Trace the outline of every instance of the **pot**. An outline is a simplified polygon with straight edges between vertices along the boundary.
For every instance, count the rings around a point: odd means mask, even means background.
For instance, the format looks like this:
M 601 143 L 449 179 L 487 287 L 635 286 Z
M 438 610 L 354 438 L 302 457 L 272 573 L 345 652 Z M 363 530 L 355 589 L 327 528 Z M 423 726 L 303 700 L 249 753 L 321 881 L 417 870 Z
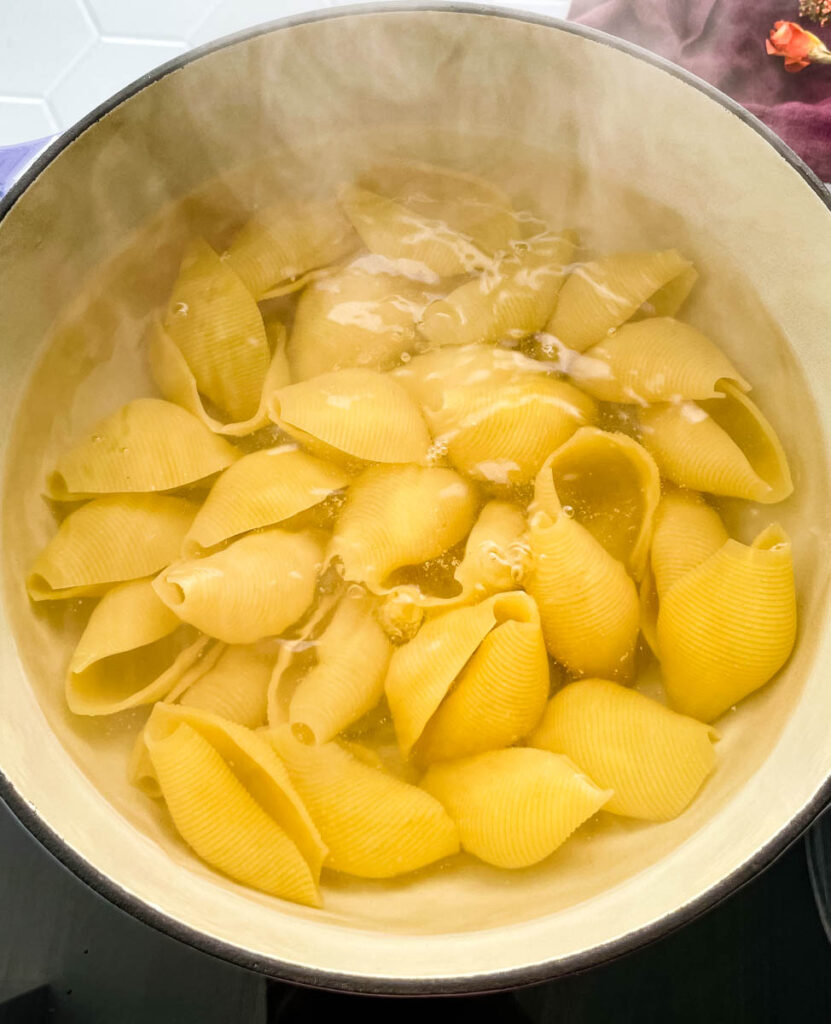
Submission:
M 3 608 L 0 626 L 0 785 L 4 799 L 30 831 L 63 863 L 118 906 L 167 933 L 244 967 L 303 984 L 374 993 L 442 994 L 511 988 L 584 969 L 653 941 L 707 910 L 766 866 L 806 828 L 831 796 L 831 633 L 829 615 L 831 472 L 831 288 L 831 203 L 820 182 L 770 131 L 719 92 L 657 57 L 592 30 L 495 8 L 398 4 L 351 8 L 276 22 L 188 54 L 133 84 L 55 142 L 0 204 L 0 413 L 6 456 L 3 498 Z M 142 719 L 78 720 L 66 712 L 60 680 L 77 627 L 70 615 L 30 607 L 22 583 L 25 569 L 54 526 L 39 491 L 51 458 L 72 432 L 149 387 L 140 336 L 149 314 L 165 299 L 185 237 L 201 231 L 218 243 L 261 198 L 316 183 L 329 188 L 369 159 L 393 154 L 470 167 L 534 198 L 556 223 L 580 228 L 593 250 L 676 246 L 697 261 L 702 281 L 685 317 L 714 336 L 755 384 L 754 396 L 778 429 L 792 462 L 796 494 L 772 511 L 794 538 L 801 630 L 794 656 L 779 678 L 720 721 L 719 768 L 689 810 L 672 823 L 648 825 L 616 819 L 592 825 L 541 866 L 503 874 L 471 860 L 394 882 L 327 881 L 324 911 L 293 906 L 243 888 L 205 868 L 169 831 L 162 815 L 125 780 L 126 738 Z M 755 516 L 727 503 L 725 514 L 739 536 L 753 531 Z

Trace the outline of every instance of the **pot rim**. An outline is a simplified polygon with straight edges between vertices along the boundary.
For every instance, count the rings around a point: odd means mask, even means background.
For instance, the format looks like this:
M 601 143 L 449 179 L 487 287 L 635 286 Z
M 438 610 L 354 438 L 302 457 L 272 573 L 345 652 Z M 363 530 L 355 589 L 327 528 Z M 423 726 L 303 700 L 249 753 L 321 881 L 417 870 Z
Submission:
M 774 836 L 739 867 L 686 904 L 636 931 L 579 953 L 530 966 L 468 976 L 424 979 L 363 976 L 308 968 L 257 955 L 237 945 L 209 936 L 135 897 L 77 853 L 38 813 L 0 769 L 0 798 L 31 835 L 69 871 L 110 903 L 151 927 L 205 953 L 276 980 L 335 992 L 392 996 L 441 996 L 483 994 L 520 988 L 578 973 L 615 961 L 673 933 L 723 902 L 767 868 L 798 840 L 831 801 L 831 776 L 824 781 L 813 797 Z M 386 13 L 431 12 L 504 18 L 539 25 L 576 35 L 628 54 L 675 77 L 715 101 L 764 138 L 819 197 L 831 213 L 831 192 L 805 162 L 762 121 L 716 87 L 659 55 L 605 32 L 550 16 L 479 3 L 408 0 L 382 0 L 287 16 L 230 34 L 179 55 L 133 81 L 58 136 L 0 200 L 0 222 L 48 166 L 68 145 L 126 100 L 175 71 L 215 51 L 274 32 L 316 22 Z

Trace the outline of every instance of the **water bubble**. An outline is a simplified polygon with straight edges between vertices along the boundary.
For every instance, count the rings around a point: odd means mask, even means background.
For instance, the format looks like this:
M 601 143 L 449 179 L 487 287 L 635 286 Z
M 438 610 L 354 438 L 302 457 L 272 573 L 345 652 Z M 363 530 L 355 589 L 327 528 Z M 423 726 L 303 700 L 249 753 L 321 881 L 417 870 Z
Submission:
M 179 317 L 183 317 L 187 316 L 189 311 L 189 307 L 187 303 L 181 302 L 176 302 L 173 307 L 173 314 Z
M 401 363 L 408 363 L 412 357 L 411 353 L 407 352 L 402 352 L 400 356 Z
M 562 510 L 563 514 L 569 518 L 574 518 L 575 510 L 573 506 L 567 505 L 563 505 Z
M 103 436 L 99 434 L 95 434 L 92 436 L 92 440 L 94 443 L 98 443 L 104 440 Z

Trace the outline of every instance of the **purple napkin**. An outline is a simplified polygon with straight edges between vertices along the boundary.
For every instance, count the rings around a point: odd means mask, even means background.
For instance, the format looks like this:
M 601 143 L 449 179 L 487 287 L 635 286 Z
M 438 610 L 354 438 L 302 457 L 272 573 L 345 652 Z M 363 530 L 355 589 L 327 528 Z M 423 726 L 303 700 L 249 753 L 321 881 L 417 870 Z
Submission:
M 47 146 L 54 136 L 48 136 L 43 138 L 10 146 L 0 147 L 0 198 L 7 192 L 17 177 L 30 162 Z
M 831 180 L 831 65 L 813 65 L 796 74 L 785 72 L 782 59 L 766 55 L 765 42 L 776 20 L 798 20 L 798 0 L 572 0 L 569 16 L 577 22 L 603 30 L 648 48 L 700 76 L 737 100 L 767 124 L 806 161 L 823 180 Z M 800 24 L 831 46 L 831 25 L 823 29 L 805 19 Z

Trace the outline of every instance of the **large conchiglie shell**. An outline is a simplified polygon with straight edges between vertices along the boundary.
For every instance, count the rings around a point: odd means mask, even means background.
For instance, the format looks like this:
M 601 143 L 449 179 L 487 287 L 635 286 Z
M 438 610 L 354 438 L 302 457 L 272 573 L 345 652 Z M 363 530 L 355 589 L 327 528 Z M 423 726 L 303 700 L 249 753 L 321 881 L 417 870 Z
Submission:
M 675 712 L 633 690 L 602 679 L 586 679 L 566 686 L 551 699 L 541 723 L 529 739 L 529 745 L 565 755 L 583 768 L 599 786 L 614 791 L 603 810 L 614 814 L 656 821 L 667 821 L 677 816 L 688 806 L 715 765 L 713 742 L 717 737 L 715 730 L 693 719 Z
M 640 411 L 640 424 L 643 443 L 652 453 L 663 475 L 679 485 L 711 493 L 767 503 L 779 502 L 792 493 L 793 485 L 785 453 L 775 432 L 756 405 L 733 384 L 725 379 L 716 388 L 724 396 L 712 400 L 661 405 Z
M 656 511 L 650 558 L 658 595 L 663 596 L 674 583 L 719 550 L 729 538 L 720 516 L 698 493 L 679 490 L 667 493 L 661 499 Z
M 565 757 L 533 748 L 513 748 L 484 753 L 460 760 L 433 765 L 421 781 L 421 786 L 440 801 L 458 826 L 462 848 L 488 863 L 501 868 L 524 868 L 539 862 L 551 854 L 584 822 L 601 809 L 612 793 L 599 788 Z
M 253 415 L 243 420 L 228 422 L 210 415 L 205 408 L 196 380 L 184 357 L 160 322 L 154 322 L 150 328 L 148 339 L 148 353 L 151 371 L 157 386 L 166 399 L 184 408 L 214 432 L 229 436 L 245 436 L 269 424 L 266 399 L 277 389 L 285 386 L 291 381 L 285 351 L 285 329 L 277 321 L 266 324 L 266 334 L 272 344 L 272 357 L 262 383 L 258 408 Z
M 477 498 L 473 487 L 451 469 L 410 466 L 382 466 L 368 468 L 351 484 L 344 507 L 338 518 L 327 554 L 327 561 L 340 560 L 344 577 L 348 580 L 365 583 L 372 591 L 382 590 L 389 575 L 397 569 L 435 558 L 465 538 L 472 526 L 477 512 Z
M 115 583 L 141 578 L 158 571 L 175 560 L 197 507 L 186 499 L 148 494 L 98 498 L 78 508 L 67 517 L 35 562 L 26 582 L 28 593 L 33 600 L 51 600 L 99 594 Z
M 657 298 L 656 306 L 661 315 L 674 315 L 694 282 L 696 275 L 690 273 L 692 265 L 675 250 L 618 253 L 574 268 L 561 290 L 555 310 L 546 327 L 546 332 L 553 335 L 568 348 L 583 352 L 630 318 L 641 305 Z M 673 293 L 655 295 L 674 282 L 680 282 Z
M 427 301 L 422 286 L 404 277 L 385 272 L 375 272 L 370 258 L 364 258 L 337 274 L 306 288 L 297 305 L 288 351 L 293 380 L 301 381 L 333 370 L 356 366 L 377 370 L 388 370 L 415 344 L 417 322 Z
M 277 652 L 265 645 L 232 645 L 224 648 L 211 668 L 194 681 L 188 681 L 186 685 L 179 684 L 168 698 L 184 706 L 211 712 L 222 718 L 252 729 L 266 725 L 267 694 L 271 673 Z
M 748 546 L 731 539 L 705 561 L 675 582 L 662 598 L 656 630 L 665 684 L 670 700 L 678 710 L 706 722 L 712 720 L 765 683 L 785 664 L 794 644 L 796 628 L 796 606 L 790 540 L 777 524 L 766 529 Z
M 483 640 L 456 680 L 451 690 L 427 724 L 417 744 L 415 752 L 417 759 L 423 763 L 460 757 L 510 745 L 528 733 L 540 720 L 549 692 L 548 662 L 537 609 L 532 599 L 519 592 L 494 601 L 494 612 L 497 625 Z
M 492 183 L 472 174 L 412 161 L 392 161 L 375 166 L 361 178 L 361 186 L 398 201 L 413 211 L 430 219 L 444 222 L 451 228 L 468 236 L 483 250 L 491 254 L 508 249 L 512 241 L 522 236 L 509 196 Z
M 618 560 L 624 563 L 637 580 L 643 575 L 649 550 L 655 511 L 660 499 L 660 475 L 654 460 L 638 442 L 623 434 L 584 426 L 554 452 L 548 462 L 560 503 L 572 509 L 575 520 L 580 523 Z
M 316 664 L 300 682 L 292 697 L 289 709 L 289 721 L 295 736 L 306 743 L 326 743 L 377 705 L 384 693 L 384 681 L 393 647 L 372 613 L 372 603 L 364 596 L 353 597 L 347 590 L 331 621 L 315 644 Z
M 582 355 L 570 360 L 566 368 L 569 375 L 579 386 L 599 400 L 619 403 L 640 404 L 720 397 L 719 383 L 726 380 L 735 381 L 743 391 L 750 388 L 726 356 L 705 336 L 689 325 L 667 317 L 645 319 L 625 325 Z
M 531 557 L 527 521 L 524 511 L 517 505 L 506 501 L 492 500 L 484 506 L 469 535 L 462 560 L 453 575 L 465 594 L 480 600 L 498 592 L 514 589 L 521 584 L 530 568 Z
M 195 557 L 228 539 L 253 530 L 283 522 L 323 501 L 332 493 L 345 487 L 350 480 L 341 468 L 318 459 L 292 446 L 283 446 L 246 455 L 219 477 L 196 516 L 184 541 L 183 552 L 186 557 Z
M 639 625 L 639 605 L 637 591 L 623 564 L 613 557 L 586 528 L 565 512 L 559 502 L 549 468 L 546 464 L 537 477 L 534 501 L 529 511 L 530 539 L 534 567 L 525 585 L 538 604 L 546 645 L 550 654 L 576 676 L 601 676 L 628 681 L 632 676 Z
M 394 261 L 402 261 L 400 266 L 412 276 L 426 273 L 435 277 L 450 277 L 472 272 L 487 265 L 488 257 L 473 242 L 471 238 L 449 227 L 444 221 L 426 216 L 382 195 L 353 185 L 342 190 L 341 201 L 344 210 L 364 244 L 370 251 Z
M 419 327 L 422 334 L 434 345 L 457 345 L 523 338 L 540 330 L 550 316 L 575 246 L 572 235 L 546 235 L 530 239 L 518 250 L 503 258 L 476 278 L 459 286 L 445 298 L 437 300 L 427 306 Z
M 260 210 L 242 227 L 229 248 L 225 260 L 257 300 L 301 286 L 309 273 L 337 262 L 357 248 L 360 242 L 336 202 L 313 202 L 304 203 L 279 203 Z
M 420 410 L 404 389 L 390 377 L 370 370 L 345 369 L 326 374 L 279 389 L 271 396 L 270 411 L 272 419 L 303 444 L 322 456 L 388 463 L 422 462 L 431 444 L 429 431 Z
M 213 433 L 195 417 L 173 403 L 153 398 L 142 398 L 130 402 L 98 424 L 76 445 L 63 455 L 48 480 L 50 497 L 69 500 L 109 493 L 126 493 L 170 490 L 208 477 L 230 466 L 238 457 L 238 452 L 226 441 Z
M 233 644 L 247 644 L 281 632 L 300 618 L 312 602 L 322 555 L 321 543 L 309 533 L 290 533 L 277 528 L 246 536 L 214 554 L 201 559 L 185 560 L 170 566 L 153 583 L 156 593 L 177 616 L 209 635 Z
M 270 730 L 267 736 L 289 771 L 290 776 L 329 850 L 326 866 L 364 878 L 386 878 L 412 871 L 459 852 L 458 830 L 438 801 L 420 789 L 388 774 L 379 767 L 372 766 L 371 751 L 335 743 L 307 746 L 296 741 L 287 729 Z
M 269 367 L 270 353 L 261 314 L 253 297 L 236 274 L 204 241 L 195 240 L 185 254 L 164 320 L 164 328 L 183 356 L 194 377 L 198 390 L 233 420 L 244 420 L 257 412 L 264 378 Z
M 657 621 L 659 602 L 657 589 L 651 563 L 648 561 L 643 577 L 640 582 L 638 588 L 640 615 L 640 628 L 642 635 L 653 655 L 659 657 L 657 637 Z

